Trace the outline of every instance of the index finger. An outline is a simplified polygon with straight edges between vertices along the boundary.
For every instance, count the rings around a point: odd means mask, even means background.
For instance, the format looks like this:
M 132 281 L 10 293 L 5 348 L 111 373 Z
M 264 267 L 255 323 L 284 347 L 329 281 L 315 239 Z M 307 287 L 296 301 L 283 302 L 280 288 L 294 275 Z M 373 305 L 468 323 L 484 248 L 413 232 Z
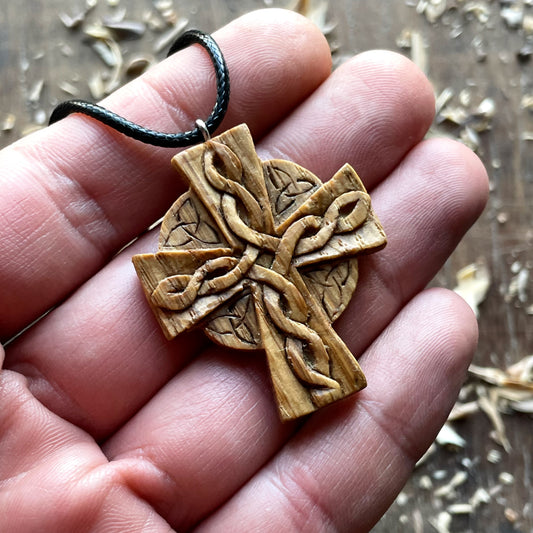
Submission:
M 176 150 L 146 146 L 129 139 L 86 117 L 73 116 L 20 141 L 0 152 L 0 212 L 2 261 L 0 265 L 0 338 L 8 338 L 66 296 L 94 273 L 119 249 L 161 216 L 177 196 L 181 188 L 169 160 Z M 267 10 L 246 15 L 213 34 L 227 59 L 232 85 L 230 106 L 222 129 L 246 121 L 256 137 L 260 137 L 309 94 L 329 75 L 331 63 L 328 45 L 318 29 L 300 15 L 276 10 Z M 173 56 L 105 100 L 104 105 L 135 122 L 167 132 L 189 130 L 195 119 L 208 115 L 215 99 L 212 65 L 203 51 L 193 47 Z

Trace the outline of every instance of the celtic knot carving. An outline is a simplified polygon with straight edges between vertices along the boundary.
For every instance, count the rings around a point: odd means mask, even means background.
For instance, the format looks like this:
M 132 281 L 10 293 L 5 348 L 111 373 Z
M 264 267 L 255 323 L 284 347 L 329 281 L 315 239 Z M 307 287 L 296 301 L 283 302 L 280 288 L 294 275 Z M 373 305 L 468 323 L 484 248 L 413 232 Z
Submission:
M 365 386 L 364 377 L 355 359 L 330 325 L 347 305 L 357 281 L 357 254 L 378 249 L 386 243 L 385 235 L 371 207 L 370 198 L 353 169 L 346 164 L 326 185 L 308 171 L 289 161 L 260 161 L 255 152 L 250 134 L 245 126 L 239 126 L 210 141 L 179 154 L 172 161 L 177 170 L 190 184 L 190 190 L 179 198 L 164 219 L 160 236 L 159 253 L 134 256 L 134 263 L 148 299 L 168 338 L 200 325 L 210 338 L 221 344 L 242 349 L 262 348 L 266 350 L 281 417 L 287 419 L 303 415 Z

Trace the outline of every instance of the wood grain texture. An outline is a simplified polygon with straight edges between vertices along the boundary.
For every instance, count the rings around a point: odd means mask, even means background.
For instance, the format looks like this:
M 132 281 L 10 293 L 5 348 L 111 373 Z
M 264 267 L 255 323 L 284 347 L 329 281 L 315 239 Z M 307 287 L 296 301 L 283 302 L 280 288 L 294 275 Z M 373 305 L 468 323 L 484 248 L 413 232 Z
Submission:
M 330 325 L 346 306 L 356 286 L 357 272 L 356 253 L 377 251 L 386 244 L 385 234 L 370 205 L 370 198 L 354 170 L 347 164 L 324 185 L 310 172 L 291 162 L 274 160 L 263 162 L 258 158 L 247 126 L 240 125 L 211 140 L 182 152 L 173 158 L 173 165 L 190 187 L 174 204 L 163 220 L 158 253 L 135 255 L 133 261 L 149 302 L 168 340 L 194 327 L 203 327 L 210 338 L 222 345 L 239 349 L 265 349 L 281 420 L 290 420 L 307 414 L 358 391 L 367 384 L 356 359 Z
M 488 208 L 482 218 L 471 230 L 433 283 L 452 288 L 455 284 L 455 273 L 463 266 L 484 256 L 492 276 L 492 287 L 480 310 L 480 342 L 475 358 L 476 364 L 503 368 L 533 352 L 533 318 L 524 309 L 532 303 L 531 276 L 528 285 L 528 302 L 505 301 L 505 294 L 514 275 L 511 269 L 512 263 L 533 264 L 533 210 L 533 154 L 530 141 L 521 139 L 524 132 L 533 131 L 533 116 L 520 106 L 522 98 L 532 92 L 533 74 L 530 62 L 517 62 L 515 54 L 525 41 L 521 31 L 510 31 L 500 16 L 498 2 L 480 2 L 489 6 L 491 31 L 485 32 L 474 16 L 455 30 L 451 23 L 431 24 L 404 1 L 376 0 L 330 0 L 327 18 L 336 24 L 332 39 L 339 51 L 337 57 L 379 48 L 410 54 L 409 50 L 400 50 L 395 42 L 404 29 L 419 31 L 424 43 L 428 59 L 428 72 L 437 92 L 449 86 L 457 94 L 469 87 L 476 102 L 491 96 L 498 106 L 491 130 L 482 135 L 479 154 L 489 169 L 492 187 Z M 501 472 L 513 472 L 515 482 L 502 488 L 498 496 L 472 513 L 455 516 L 450 528 L 452 532 L 533 531 L 532 449 L 531 418 L 525 414 L 504 417 L 512 451 L 495 464 L 486 460 L 488 452 L 499 447 L 489 439 L 490 425 L 484 416 L 473 416 L 461 422 L 457 429 L 466 442 L 465 448 L 455 453 L 441 448 L 425 465 L 417 469 L 404 490 L 406 498 L 401 504 L 395 503 L 374 530 L 378 532 L 427 532 L 436 530 L 429 523 L 444 507 L 421 483 L 422 476 L 430 476 L 434 487 L 442 486 L 458 470 L 468 471 L 468 480 L 456 489 L 457 501 L 467 501 L 479 487 L 490 488 L 499 484 Z M 0 72 L 2 83 L 0 94 L 0 112 L 16 115 L 15 128 L 0 134 L 0 144 L 4 146 L 14 141 L 26 127 L 35 123 L 35 114 L 43 108 L 48 113 L 56 101 L 71 97 L 58 87 L 58 81 L 68 80 L 80 88 L 79 98 L 92 98 L 84 81 L 102 66 L 101 60 L 83 41 L 79 33 L 64 28 L 57 16 L 60 11 L 71 13 L 77 9 L 70 0 L 21 0 L 15 3 L 2 0 L 0 11 Z M 177 12 L 189 18 L 189 26 L 212 31 L 244 12 L 265 6 L 264 0 L 209 0 L 192 3 L 188 0 L 174 0 Z M 248 340 L 249 334 L 240 325 L 252 303 L 251 298 L 232 308 L 230 317 L 221 317 L 216 331 L 224 331 L 229 321 Z M 146 0 L 121 0 L 127 6 L 128 18 L 140 19 L 149 4 Z M 152 53 L 153 42 L 146 39 L 123 44 L 128 50 Z M 471 42 L 476 38 L 483 39 L 487 53 L 486 62 L 478 62 Z M 29 102 L 28 96 L 37 81 L 44 78 L 46 82 L 38 102 Z M 517 510 L 522 517 L 513 525 L 503 516 L 506 507 Z M 288 5 L 284 0 L 273 0 L 274 7 Z M 497 215 L 507 213 L 506 222 L 498 222 Z M 449 1 L 449 5 L 460 5 L 464 2 Z M 106 7 L 102 0 L 97 9 Z

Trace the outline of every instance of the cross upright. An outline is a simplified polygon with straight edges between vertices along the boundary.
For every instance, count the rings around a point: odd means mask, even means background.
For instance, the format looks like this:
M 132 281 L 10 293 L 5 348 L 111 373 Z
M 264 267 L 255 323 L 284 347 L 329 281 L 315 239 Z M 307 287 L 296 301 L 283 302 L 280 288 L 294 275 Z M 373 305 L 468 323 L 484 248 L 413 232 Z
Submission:
M 288 420 L 304 415 L 363 388 L 367 383 L 358 363 L 331 325 L 346 307 L 357 282 L 357 253 L 376 251 L 386 244 L 385 234 L 371 207 L 370 198 L 354 170 L 347 164 L 324 184 L 310 172 L 294 163 L 282 160 L 261 161 L 257 156 L 248 127 L 240 125 L 211 140 L 182 152 L 173 158 L 173 165 L 191 187 L 174 204 L 163 220 L 158 253 L 133 256 L 133 261 L 149 303 L 168 340 L 194 327 L 202 327 L 210 338 L 223 345 L 241 349 L 265 349 L 281 419 Z

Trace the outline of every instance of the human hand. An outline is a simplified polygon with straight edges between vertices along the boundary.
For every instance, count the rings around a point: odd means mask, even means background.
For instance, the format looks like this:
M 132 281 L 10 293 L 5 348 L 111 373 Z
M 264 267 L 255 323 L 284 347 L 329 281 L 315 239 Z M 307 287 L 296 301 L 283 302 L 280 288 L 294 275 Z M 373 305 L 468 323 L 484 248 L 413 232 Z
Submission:
M 251 126 L 261 158 L 292 159 L 326 180 L 346 162 L 353 165 L 371 193 L 373 204 L 390 240 L 383 252 L 361 259 L 358 289 L 336 328 L 365 371 L 369 386 L 349 399 L 325 408 L 297 424 L 279 422 L 263 354 L 233 351 L 210 345 L 199 331 L 184 335 L 171 343 L 165 340 L 148 306 L 130 260 L 133 254 L 156 249 L 157 232 L 152 232 L 111 260 L 112 255 L 166 211 L 183 189 L 169 162 L 174 151 L 141 145 L 83 116 L 72 116 L 1 151 L 0 334 L 6 340 L 52 306 L 57 308 L 8 347 L 0 376 L 0 531 L 29 532 L 202 530 L 207 531 L 366 531 L 379 519 L 408 478 L 413 465 L 435 437 L 455 399 L 476 343 L 476 318 L 464 302 L 448 290 L 423 290 L 483 208 L 488 183 L 481 163 L 466 147 L 448 140 L 421 141 L 432 120 L 434 105 L 431 87 L 414 65 L 396 53 L 378 52 L 363 53 L 331 74 L 329 50 L 322 36 L 308 21 L 292 13 L 269 10 L 246 15 L 213 35 L 226 55 L 232 83 L 230 108 L 222 129 L 244 122 Z M 136 122 L 163 131 L 182 131 L 211 110 L 214 94 L 211 65 L 201 48 L 193 47 L 170 58 L 107 99 L 103 104 Z

